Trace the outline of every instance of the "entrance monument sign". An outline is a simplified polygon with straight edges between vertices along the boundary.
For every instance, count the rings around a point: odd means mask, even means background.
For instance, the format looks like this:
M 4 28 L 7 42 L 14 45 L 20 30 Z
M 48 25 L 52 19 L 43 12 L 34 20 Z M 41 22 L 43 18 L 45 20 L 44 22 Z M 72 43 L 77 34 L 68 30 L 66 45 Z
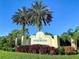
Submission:
M 36 44 L 47 45 L 53 47 L 58 48 L 59 43 L 58 40 L 57 36 L 53 36 L 55 37 L 53 39 L 52 36 L 48 35 L 46 35 L 42 32 L 38 32 L 38 33 L 35 34 L 37 35 L 32 35 L 30 36 L 31 40 L 31 45 Z

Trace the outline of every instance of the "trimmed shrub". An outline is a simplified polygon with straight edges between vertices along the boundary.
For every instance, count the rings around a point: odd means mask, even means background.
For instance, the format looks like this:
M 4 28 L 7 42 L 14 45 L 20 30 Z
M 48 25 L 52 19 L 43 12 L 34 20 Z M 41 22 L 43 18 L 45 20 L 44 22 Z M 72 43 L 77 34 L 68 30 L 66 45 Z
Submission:
M 54 47 L 50 47 L 50 53 L 51 55 L 56 54 L 56 49 Z
M 56 55 L 65 55 L 63 54 L 70 55 L 77 54 L 77 50 L 76 52 L 75 49 L 73 47 L 69 46 L 65 46 L 61 47 L 57 49 L 56 50 Z
M 29 45 L 25 45 L 23 46 L 17 46 L 16 49 L 17 52 L 30 52 L 28 51 L 30 46 Z
M 72 54 L 76 54 L 77 53 L 75 49 L 73 47 L 69 46 L 64 46 L 64 48 L 65 54 L 72 55 Z
M 17 53 L 18 52 L 22 52 L 33 53 L 46 54 L 54 54 L 55 53 L 55 49 L 56 48 L 45 45 L 42 45 L 36 44 L 38 45 L 30 45 L 18 46 L 16 48 Z
M 56 55 L 64 55 L 65 54 L 64 49 L 63 47 L 59 47 L 61 48 L 56 49 Z

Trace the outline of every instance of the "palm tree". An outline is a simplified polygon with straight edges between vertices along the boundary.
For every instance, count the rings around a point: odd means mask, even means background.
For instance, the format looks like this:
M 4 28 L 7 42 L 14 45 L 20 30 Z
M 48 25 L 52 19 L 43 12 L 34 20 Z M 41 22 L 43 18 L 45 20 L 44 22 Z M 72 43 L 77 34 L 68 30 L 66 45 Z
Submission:
M 32 4 L 32 8 L 29 9 L 29 17 L 32 25 L 37 25 L 38 31 L 40 31 L 42 27 L 42 26 L 44 22 L 44 26 L 45 25 L 49 24 L 52 20 L 52 12 L 48 10 L 50 9 L 46 8 L 48 7 L 44 5 L 42 1 L 36 1 Z
M 26 24 L 29 25 L 28 15 L 28 11 L 24 6 L 22 9 L 18 9 L 18 10 L 15 14 L 14 16 L 13 14 L 12 21 L 18 25 L 18 24 L 21 25 L 22 25 L 22 36 L 21 43 L 23 46 L 25 32 L 27 32 L 26 29 L 27 31 Z M 17 40 L 17 39 L 16 38 L 16 40 Z
M 13 14 L 12 21 L 18 25 L 18 24 L 21 25 L 22 25 L 22 32 L 24 36 L 25 34 L 26 29 L 27 31 L 26 24 L 29 25 L 28 15 L 28 11 L 24 6 L 22 9 L 18 9 L 18 10 L 15 14 L 14 16 Z

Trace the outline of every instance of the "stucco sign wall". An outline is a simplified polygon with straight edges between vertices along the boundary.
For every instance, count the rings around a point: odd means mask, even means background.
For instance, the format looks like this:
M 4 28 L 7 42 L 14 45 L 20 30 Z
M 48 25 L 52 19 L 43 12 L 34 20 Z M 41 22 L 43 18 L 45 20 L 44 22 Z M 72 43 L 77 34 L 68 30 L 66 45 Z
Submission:
M 39 32 L 35 35 L 32 35 L 30 36 L 31 40 L 31 45 L 35 44 L 39 44 L 43 45 L 55 46 L 57 44 L 56 43 L 55 41 L 55 43 L 55 45 L 54 44 L 54 42 L 55 40 L 49 35 L 45 35 L 43 32 Z

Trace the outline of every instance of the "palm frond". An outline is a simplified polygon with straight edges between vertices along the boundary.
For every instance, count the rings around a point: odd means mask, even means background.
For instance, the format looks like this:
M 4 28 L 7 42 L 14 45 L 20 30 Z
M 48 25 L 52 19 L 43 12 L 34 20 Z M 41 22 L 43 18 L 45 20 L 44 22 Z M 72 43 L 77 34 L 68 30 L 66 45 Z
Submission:
M 39 30 L 40 30 L 42 26 L 42 21 L 45 25 L 48 24 L 52 21 L 52 12 L 48 10 L 50 9 L 46 8 L 48 7 L 44 5 L 43 2 L 44 1 L 40 1 L 34 0 L 36 1 L 32 4 L 32 8 L 30 10 L 31 15 L 30 16 L 30 17 L 34 16 L 33 17 L 31 20 L 35 22 Z

